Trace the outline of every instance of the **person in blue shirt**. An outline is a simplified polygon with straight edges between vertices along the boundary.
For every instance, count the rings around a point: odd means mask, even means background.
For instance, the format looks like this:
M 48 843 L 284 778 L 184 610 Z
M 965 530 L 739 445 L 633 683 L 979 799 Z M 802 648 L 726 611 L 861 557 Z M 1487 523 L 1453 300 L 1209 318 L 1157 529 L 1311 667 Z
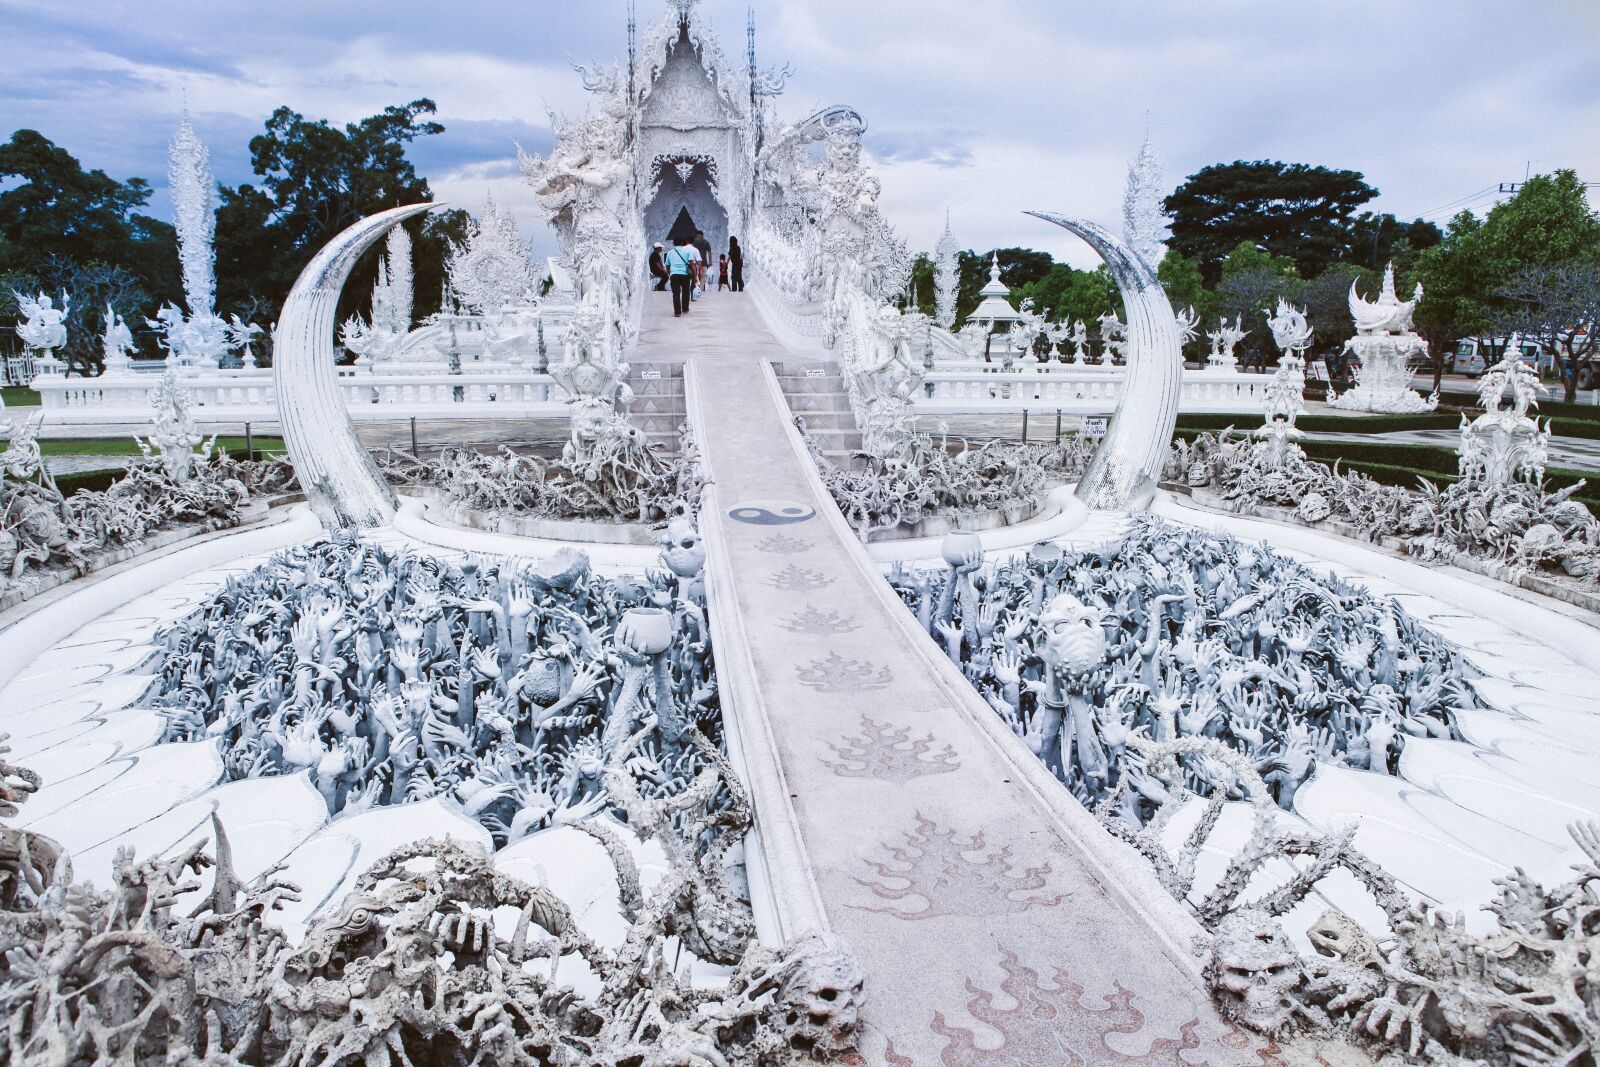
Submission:
M 665 260 L 668 271 L 673 300 L 674 318 L 689 312 L 691 303 L 691 291 L 699 261 L 699 254 L 686 237 L 681 237 L 676 240 L 673 248 L 666 253 Z

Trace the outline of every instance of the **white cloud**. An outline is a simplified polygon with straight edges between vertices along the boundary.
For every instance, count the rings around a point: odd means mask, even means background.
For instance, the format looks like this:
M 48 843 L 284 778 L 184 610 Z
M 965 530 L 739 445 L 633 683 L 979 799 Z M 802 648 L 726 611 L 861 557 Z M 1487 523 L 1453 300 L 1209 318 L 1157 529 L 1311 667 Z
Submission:
M 1592 180 L 1600 177 L 1600 14 L 1586 0 L 1539 0 L 1511 5 L 1485 0 L 1348 0 L 1344 4 L 1286 5 L 1268 0 L 1140 0 L 985 0 L 755 0 L 762 64 L 791 60 L 797 71 L 779 109 L 794 118 L 824 103 L 851 102 L 869 117 L 868 151 L 878 144 L 885 208 L 915 248 L 931 247 L 949 207 L 958 237 L 971 248 L 1024 243 L 1088 263 L 1083 246 L 1020 212 L 1040 207 L 1116 223 L 1126 166 L 1148 126 L 1172 184 L 1210 162 L 1267 158 L 1359 169 L 1385 194 L 1373 207 L 1410 216 L 1536 169 L 1572 166 Z M 439 196 L 476 208 L 488 188 L 516 210 L 525 232 L 547 242 L 529 191 L 509 169 L 511 131 L 544 126 L 546 105 L 573 114 L 588 102 L 567 57 L 610 59 L 623 54 L 624 0 L 471 0 L 448 8 L 374 0 L 282 0 L 270 7 L 163 0 L 99 0 L 94 4 L 0 0 L 10 39 L 0 89 L 11 123 L 39 129 L 94 167 L 163 184 L 166 142 L 185 95 L 223 181 L 249 180 L 247 140 L 276 105 L 343 123 L 425 94 L 436 101 L 447 133 L 414 151 Z M 702 0 L 702 16 L 716 25 L 731 56 L 742 53 L 746 0 Z M 658 18 L 657 0 L 640 0 L 642 24 Z M 160 192 L 151 208 L 169 210 Z

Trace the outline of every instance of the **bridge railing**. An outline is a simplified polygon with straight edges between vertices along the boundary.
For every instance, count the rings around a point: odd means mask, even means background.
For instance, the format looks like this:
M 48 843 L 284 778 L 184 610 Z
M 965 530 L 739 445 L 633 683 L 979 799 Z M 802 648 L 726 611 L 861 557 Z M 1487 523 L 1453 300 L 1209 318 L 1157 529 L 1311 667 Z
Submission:
M 506 368 L 451 374 L 354 370 L 340 375 L 337 386 L 351 415 L 358 420 L 481 418 L 558 418 L 567 416 L 567 396 L 548 373 Z M 153 375 L 116 374 L 90 378 L 40 377 L 34 383 L 47 422 L 91 424 L 148 421 L 152 416 L 150 395 L 159 379 Z M 211 371 L 181 376 L 190 395 L 192 415 L 199 424 L 277 419 L 276 396 L 271 370 Z
M 1038 410 L 1096 413 L 1111 411 L 1117 404 L 1126 376 L 1126 368 L 1054 366 L 1046 369 L 983 367 L 931 371 L 923 381 L 925 395 L 917 400 L 917 411 L 932 413 Z M 1247 412 L 1261 410 L 1270 376 L 1245 374 L 1234 371 L 1194 370 L 1184 372 L 1180 389 L 1180 409 L 1186 411 Z

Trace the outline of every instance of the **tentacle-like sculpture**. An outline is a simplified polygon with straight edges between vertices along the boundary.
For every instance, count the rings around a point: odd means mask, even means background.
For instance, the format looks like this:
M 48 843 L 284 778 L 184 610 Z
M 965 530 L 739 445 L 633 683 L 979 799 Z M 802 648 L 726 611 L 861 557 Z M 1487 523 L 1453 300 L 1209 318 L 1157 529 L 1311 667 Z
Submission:
M 1116 237 L 1094 223 L 1042 212 L 1027 213 L 1066 228 L 1090 244 L 1107 264 L 1124 298 L 1127 321 L 1127 378 L 1112 424 L 1077 489 L 1077 497 L 1091 508 L 1124 511 L 1145 509 L 1152 499 L 1168 454 L 1178 411 L 1182 369 L 1181 334 L 1173 310 L 1153 270 Z
M 273 368 L 279 419 L 290 459 L 308 500 L 325 527 L 371 527 L 389 523 L 397 507 L 395 496 L 357 435 L 337 387 L 333 341 L 337 304 L 343 285 L 360 256 L 394 226 L 411 217 L 436 208 L 439 204 L 418 204 L 386 210 L 355 223 L 322 249 L 301 273 L 284 304 L 276 335 Z

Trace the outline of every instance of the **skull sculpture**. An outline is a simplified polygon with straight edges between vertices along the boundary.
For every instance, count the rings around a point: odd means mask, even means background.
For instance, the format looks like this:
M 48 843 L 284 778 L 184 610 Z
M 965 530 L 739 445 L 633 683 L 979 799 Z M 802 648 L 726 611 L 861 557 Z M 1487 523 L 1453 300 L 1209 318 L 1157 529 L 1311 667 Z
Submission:
M 1054 599 L 1039 621 L 1048 634 L 1044 647 L 1044 659 L 1051 669 L 1065 677 L 1076 678 L 1102 664 L 1106 654 L 1106 644 L 1101 622 L 1101 613 L 1087 606 L 1069 594 L 1062 594 Z
M 1269 1036 L 1282 1032 L 1302 1007 L 1296 995 L 1301 976 L 1297 952 L 1277 921 L 1253 908 L 1229 914 L 1218 926 L 1206 976 L 1224 1014 L 1238 1023 Z
M 703 540 L 694 525 L 688 519 L 678 518 L 671 522 L 662 538 L 663 558 L 670 569 L 680 578 L 692 578 L 698 575 L 705 565 L 706 551 Z
M 775 996 L 792 1043 L 819 1059 L 841 1054 L 853 1049 L 864 979 L 854 953 L 843 940 L 830 933 L 814 932 L 788 945 L 788 967 Z

